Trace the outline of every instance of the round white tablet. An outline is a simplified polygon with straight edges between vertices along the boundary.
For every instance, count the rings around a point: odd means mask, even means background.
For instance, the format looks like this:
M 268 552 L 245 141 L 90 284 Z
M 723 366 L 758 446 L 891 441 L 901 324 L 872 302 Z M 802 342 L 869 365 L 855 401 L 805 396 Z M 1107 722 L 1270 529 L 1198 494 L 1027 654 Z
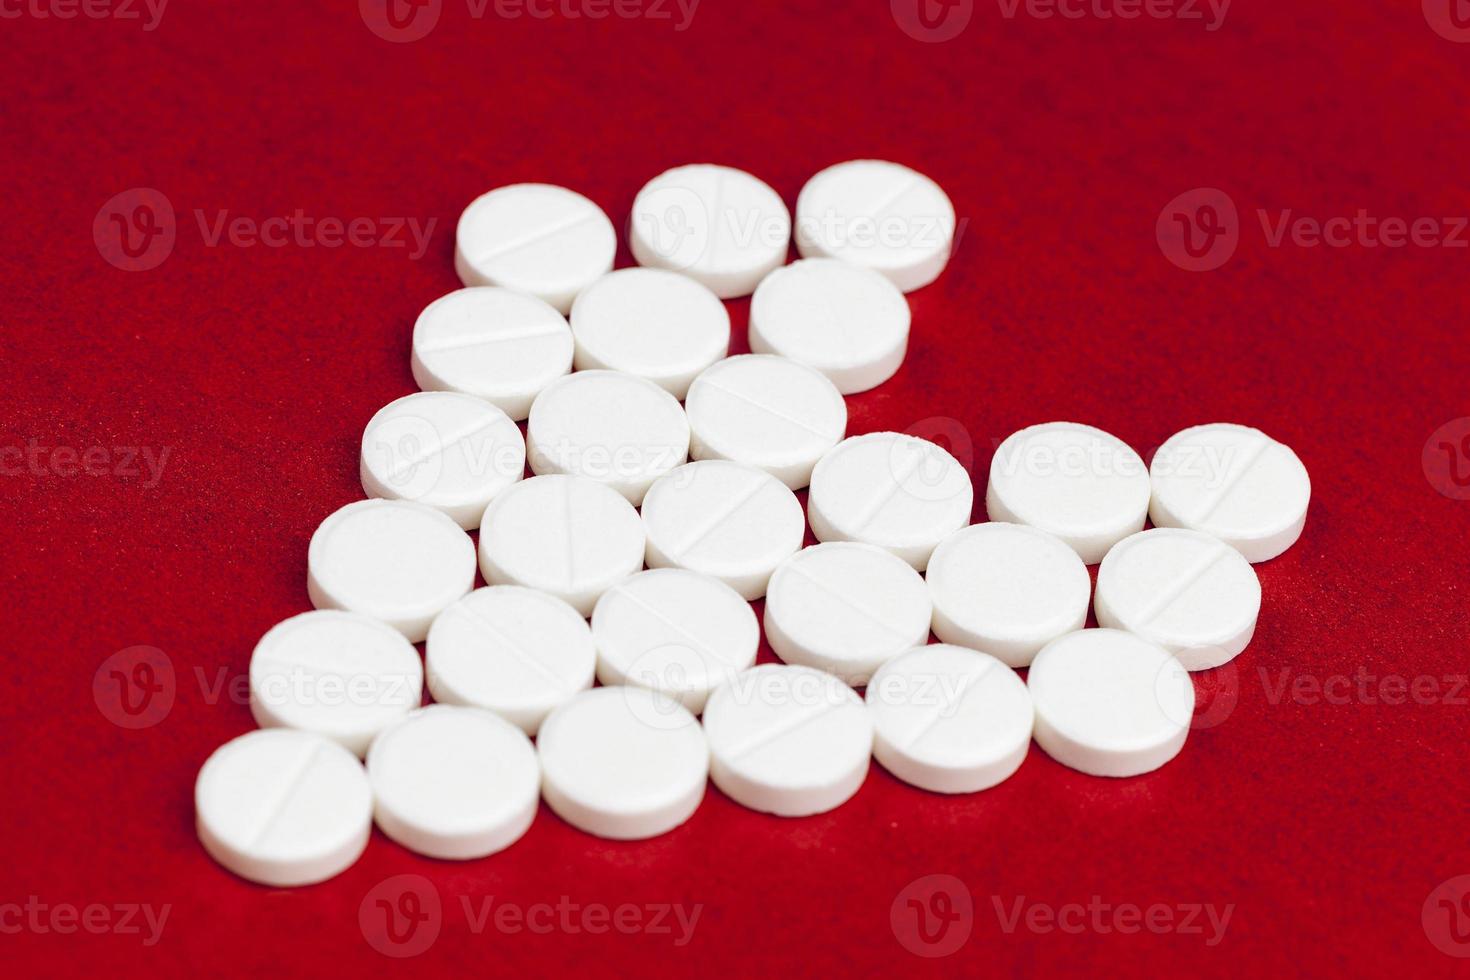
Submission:
M 532 824 L 539 802 L 540 770 L 535 750 L 525 732 L 488 711 L 468 707 L 433 705 L 417 711 L 385 731 L 374 742 L 366 760 L 375 801 L 375 819 L 382 832 L 410 850 L 433 858 L 458 860 L 482 857 L 502 850 L 520 838 Z
M 467 530 L 477 528 L 486 506 L 495 495 L 522 478 L 525 467 L 525 443 L 518 428 L 505 412 L 477 397 L 449 392 L 419 392 L 395 400 L 377 412 L 366 427 L 361 440 L 360 478 L 368 496 L 417 501 L 442 511 Z
M 847 438 L 826 454 L 813 471 L 807 511 L 814 535 L 821 541 L 857 541 L 883 547 L 923 572 L 934 549 L 944 538 L 969 523 L 973 502 L 973 490 L 969 474 L 953 455 L 932 442 L 902 433 L 882 432 Z
M 1253 637 L 1261 602 L 1261 587 L 1254 569 L 1240 553 L 1218 539 L 1201 532 L 1172 528 L 1153 528 L 1126 538 L 1111 549 L 1099 568 L 1095 607 L 1099 625 L 1128 631 L 1149 640 L 1174 653 L 1188 670 L 1201 670 L 1221 666 L 1243 651 Z
M 963 528 L 944 540 L 934 552 L 925 572 L 934 606 L 933 631 L 941 641 L 983 651 L 1014 667 L 1026 667 L 1045 643 L 1084 626 L 1091 598 L 1091 580 L 1081 558 L 1061 540 L 1039 528 L 993 521 Z
M 336 610 L 318 610 L 291 617 L 269 630 L 254 648 L 249 667 L 250 708 L 261 728 L 284 727 L 310 731 L 330 738 L 361 757 L 376 734 L 421 705 L 424 668 L 416 650 L 398 630 L 367 616 Z
M 548 383 L 572 369 L 573 339 L 566 321 L 554 308 L 533 296 L 502 288 L 480 287 L 457 290 L 431 303 L 418 317 L 413 331 L 411 366 L 415 382 L 425 391 L 453 391 L 486 399 L 516 421 L 526 418 L 533 399 Z
M 688 460 L 689 426 L 682 407 L 674 397 L 651 381 L 618 371 L 593 370 L 577 372 L 557 381 L 544 390 L 532 406 L 527 429 L 527 446 L 532 470 L 538 474 L 573 474 L 596 480 L 616 489 L 636 507 L 654 480 Z
M 883 766 L 901 780 L 930 791 L 944 793 L 970 793 L 990 788 L 1012 775 L 1024 761 L 1031 741 L 1034 714 L 1027 686 L 1011 668 L 989 654 L 951 645 L 930 645 L 914 649 L 887 663 L 871 680 L 864 697 L 875 722 L 874 755 Z
M 368 778 L 360 762 L 339 744 L 313 733 L 280 728 L 258 730 L 239 737 L 218 748 L 202 766 L 195 787 L 196 829 L 206 852 L 226 869 L 248 880 L 276 887 L 304 885 L 324 881 L 349 867 L 363 851 L 370 836 L 373 801 Z
M 908 302 L 896 286 L 871 269 L 832 259 L 805 259 L 774 271 L 760 283 L 752 299 L 749 321 L 749 342 L 753 352 L 780 355 L 817 368 L 845 395 L 872 389 L 891 377 L 901 365 L 907 349 L 911 318 Z
M 779 356 L 754 354 L 736 356 L 717 362 L 702 373 L 689 388 L 685 406 L 691 430 L 691 457 L 695 459 L 726 459 L 764 469 L 795 491 L 808 485 L 815 462 L 845 436 L 848 412 L 842 395 L 826 376 L 810 366 Z
M 781 816 L 803 816 L 829 811 L 850 799 L 861 786 L 867 774 L 873 742 L 873 724 L 859 696 L 834 676 L 807 667 L 767 664 L 746 671 L 713 692 L 703 716 L 711 753 L 710 775 L 715 785 L 737 802 L 752 809 Z
M 709 765 L 708 741 L 696 718 L 673 699 L 639 688 L 603 686 L 583 693 L 551 713 L 536 740 L 543 773 L 543 795 L 551 809 L 573 826 L 603 838 L 626 840 L 647 838 L 675 829 L 692 815 L 704 797 Z
M 729 461 L 710 460 L 683 465 L 656 481 L 643 500 L 642 514 L 647 536 L 646 562 L 650 568 L 668 567 L 685 568 L 715 577 L 749 601 L 764 596 L 769 578 L 778 564 L 801 548 L 807 522 L 800 503 L 790 488 L 765 471 Z
M 1308 472 L 1293 450 L 1256 429 L 1226 422 L 1188 428 L 1172 436 L 1156 453 L 1151 467 L 1153 497 L 1149 515 L 1157 526 L 1190 528 L 1215 536 L 1240 551 L 1252 563 L 1275 558 L 1297 541 L 1304 527 L 1311 489 Z
M 645 531 L 638 513 L 624 497 L 604 484 L 574 476 L 550 475 L 525 480 L 500 495 L 486 511 L 480 533 L 480 567 L 486 581 L 493 585 L 519 585 L 546 592 L 569 603 L 583 618 L 590 615 L 599 597 L 608 589 L 642 568 L 645 550 Z
M 646 183 L 634 200 L 629 226 L 630 248 L 639 265 L 676 271 L 701 282 L 722 299 L 748 295 L 765 275 L 785 262 L 792 228 L 788 210 L 774 190 L 751 174 L 726 166 L 695 164 L 670 169 Z
M 696 375 L 728 354 L 731 321 L 722 301 L 706 287 L 688 277 L 660 269 L 630 268 L 611 272 L 580 293 L 571 311 L 571 327 L 575 340 L 575 369 L 613 369 L 646 378 L 682 400 Z
M 866 544 L 839 542 L 809 546 L 786 560 L 774 573 L 769 584 L 764 613 L 765 634 L 775 653 L 784 661 L 828 671 L 855 686 L 863 685 L 884 662 L 927 641 L 933 608 L 923 579 L 912 567 L 889 552 Z
M 612 268 L 616 247 L 616 233 L 606 214 L 592 200 L 565 188 L 543 184 L 515 184 L 492 190 L 473 201 L 459 218 L 456 235 L 455 268 L 465 286 L 500 286 L 531 294 L 566 315 L 578 293 Z
M 604 593 L 592 615 L 591 628 L 597 651 L 597 677 L 605 685 L 631 685 L 667 694 L 698 715 L 712 689 L 755 662 L 760 636 L 759 626 L 750 605 L 730 588 L 712 577 L 681 569 L 655 569 L 637 574 Z
M 1071 546 L 1088 565 L 1100 562 L 1109 548 L 1123 538 L 1142 529 L 1148 512 L 1150 489 L 1148 472 L 1138 454 L 1116 437 L 1091 426 L 1063 421 L 1032 426 L 1012 434 L 997 449 L 991 465 L 986 504 L 990 520 L 1032 525 L 1055 535 Z
M 592 685 L 597 656 L 586 620 L 566 602 L 541 591 L 512 585 L 499 585 L 475 590 L 442 612 L 428 631 L 425 663 L 429 690 L 437 702 L 488 709 L 533 736 L 549 711 Z
M 438 510 L 413 502 L 397 500 L 366 500 L 345 505 L 323 521 L 312 537 L 308 553 L 308 593 L 317 609 L 343 609 L 381 620 L 404 634 L 411 643 L 423 641 L 435 616 L 474 587 L 475 544 L 455 522 Z
M 949 260 L 956 224 L 954 208 L 947 195 L 932 179 L 900 164 L 875 160 L 857 160 L 834 165 L 813 176 L 802 189 L 797 200 L 796 246 L 801 255 L 834 257 L 879 271 L 905 293 L 933 282 Z
M 1142 638 L 1114 629 L 1085 629 L 1054 640 L 1038 653 L 1028 673 L 1028 684 L 1036 712 L 1034 737 L 1039 746 L 1061 764 L 1092 775 L 1119 777 L 1136 775 L 1157 769 L 1176 756 L 1186 740 L 1194 704 L 1194 688 L 1183 666 L 1166 650 Z

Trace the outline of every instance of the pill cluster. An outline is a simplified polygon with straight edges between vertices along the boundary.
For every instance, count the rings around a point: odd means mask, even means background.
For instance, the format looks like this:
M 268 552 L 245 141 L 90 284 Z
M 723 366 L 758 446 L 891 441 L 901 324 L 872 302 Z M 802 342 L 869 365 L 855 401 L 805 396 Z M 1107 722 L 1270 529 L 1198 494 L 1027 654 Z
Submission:
M 413 327 L 412 373 L 422 391 L 389 403 L 366 424 L 361 444 L 362 499 L 327 517 L 309 542 L 308 611 L 267 631 L 249 662 L 250 701 L 259 729 L 225 744 L 207 760 L 196 781 L 197 830 L 208 853 L 239 876 L 276 886 L 318 882 L 347 868 L 365 848 L 372 826 L 414 852 L 442 859 L 478 858 L 509 846 L 530 827 L 541 799 L 573 826 L 608 839 L 641 839 L 676 828 L 698 808 L 709 780 L 742 806 L 787 817 L 829 811 L 857 792 L 874 758 L 899 779 L 937 793 L 976 793 L 1015 773 L 1033 740 L 1059 762 L 1090 774 L 1127 777 L 1161 767 L 1183 747 L 1195 699 L 1188 672 L 1223 665 L 1251 641 L 1262 596 L 1253 565 L 1282 553 L 1302 533 L 1311 486 L 1298 456 L 1260 431 L 1233 424 L 1200 425 L 1172 436 L 1148 465 L 1124 442 L 1091 426 L 1059 421 L 1017 431 L 997 448 L 985 492 L 990 523 L 970 525 L 975 495 L 967 469 L 940 445 L 900 432 L 848 435 L 844 396 L 880 385 L 899 369 L 910 339 L 908 292 L 936 279 L 949 258 L 956 216 L 933 180 L 895 163 L 854 160 L 816 174 L 799 194 L 795 223 L 772 188 L 742 171 L 707 164 L 675 168 L 650 181 L 635 198 L 628 232 L 638 267 L 612 271 L 617 236 L 606 214 L 582 195 L 551 185 L 502 186 L 471 203 L 458 224 L 454 266 L 466 287 L 430 303 Z M 721 299 L 751 294 L 749 355 L 729 357 L 730 320 Z M 781 663 L 754 666 L 762 630 Z M 1085 565 L 1100 562 L 1095 597 Z M 785 265 L 792 237 L 802 259 Z M 762 623 L 748 601 L 765 597 Z M 1090 607 L 1102 628 L 1083 629 Z

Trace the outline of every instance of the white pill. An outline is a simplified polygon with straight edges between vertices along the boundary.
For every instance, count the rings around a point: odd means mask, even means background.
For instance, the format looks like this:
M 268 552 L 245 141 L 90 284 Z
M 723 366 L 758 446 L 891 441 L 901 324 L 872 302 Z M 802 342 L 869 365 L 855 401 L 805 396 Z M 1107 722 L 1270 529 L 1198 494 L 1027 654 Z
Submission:
M 871 680 L 864 697 L 875 722 L 874 756 L 895 777 L 926 790 L 943 793 L 970 793 L 993 787 L 1013 774 L 1024 761 L 1031 741 L 1034 714 L 1027 686 L 1012 669 L 993 656 L 966 648 L 940 644 L 916 648 L 887 663 Z
M 502 288 L 480 287 L 457 290 L 431 303 L 418 317 L 413 332 L 411 366 L 415 382 L 425 391 L 453 391 L 486 399 L 515 420 L 525 419 L 535 395 L 553 380 L 569 372 L 573 359 L 573 339 L 566 320 L 551 306 L 533 296 Z
M 580 293 L 571 311 L 571 327 L 575 341 L 575 369 L 613 369 L 646 378 L 682 400 L 696 375 L 728 354 L 731 321 L 722 301 L 708 289 L 691 278 L 661 269 L 627 268 L 607 274 Z
M 254 648 L 249 667 L 250 708 L 260 727 L 284 727 L 310 731 L 330 738 L 361 757 L 376 734 L 421 705 L 424 668 L 416 650 L 398 630 L 367 616 L 336 610 L 318 610 L 291 617 L 269 630 Z
M 730 588 L 712 577 L 681 569 L 655 569 L 636 574 L 603 594 L 592 615 L 591 628 L 597 651 L 597 677 L 605 685 L 632 685 L 666 694 L 697 715 L 702 710 L 710 691 L 755 662 L 760 636 L 759 626 L 750 605 Z
M 892 377 L 905 359 L 912 316 L 906 299 L 892 283 L 870 269 L 833 259 L 806 259 L 773 271 L 760 284 L 752 299 L 749 321 L 749 342 L 753 352 L 780 355 L 821 370 L 844 395 L 872 389 Z
M 1151 467 L 1153 497 L 1149 513 L 1156 526 L 1190 528 L 1219 538 L 1241 552 L 1249 562 L 1262 562 L 1278 556 L 1296 542 L 1304 527 L 1311 491 L 1309 473 L 1293 450 L 1256 429 L 1230 423 L 1217 423 L 1188 428 L 1172 436 L 1155 454 Z
M 934 281 L 949 261 L 956 224 L 952 201 L 932 179 L 900 164 L 875 160 L 857 160 L 834 165 L 814 175 L 801 190 L 797 202 L 796 246 L 801 255 L 834 257 L 877 270 L 906 293 Z
M 900 433 L 882 432 L 848 438 L 826 454 L 813 471 L 807 511 L 814 535 L 821 541 L 857 541 L 883 547 L 923 572 L 934 549 L 943 539 L 970 522 L 974 491 L 968 473 L 955 457 L 933 442 Z
M 606 214 L 592 200 L 565 188 L 543 184 L 515 184 L 492 190 L 473 201 L 460 216 L 456 234 L 455 268 L 465 286 L 499 286 L 534 295 L 565 315 L 579 292 L 612 268 L 616 247 L 616 233 Z
M 618 371 L 593 370 L 577 372 L 557 381 L 544 390 L 532 406 L 527 429 L 527 447 L 532 470 L 538 474 L 574 474 L 596 480 L 616 489 L 636 507 L 654 480 L 687 461 L 690 432 L 684 409 L 674 397 L 651 381 Z
M 525 732 L 488 711 L 469 707 L 433 705 L 415 712 L 385 731 L 374 742 L 366 760 L 375 801 L 375 819 L 382 832 L 413 852 L 440 859 L 459 860 L 482 857 L 503 850 L 521 837 L 533 822 L 539 802 L 540 770 L 535 750 Z
M 1028 684 L 1036 712 L 1034 737 L 1039 746 L 1060 763 L 1090 775 L 1120 777 L 1136 775 L 1157 769 L 1176 756 L 1186 741 L 1194 706 L 1194 688 L 1185 667 L 1162 647 L 1129 633 L 1111 629 L 1085 629 L 1055 639 L 1038 653 L 1028 672 Z
M 710 775 L 715 785 L 735 801 L 754 810 L 782 816 L 804 816 L 828 811 L 851 799 L 866 778 L 873 741 L 873 722 L 857 694 L 835 677 L 810 668 L 769 663 L 748 670 L 713 692 L 703 718 L 711 753 Z
M 343 609 L 381 620 L 404 634 L 411 643 L 423 641 L 435 616 L 474 587 L 475 547 L 466 532 L 442 512 L 418 503 L 395 500 L 365 500 L 346 505 L 325 519 L 311 538 L 308 555 L 308 593 L 317 609 Z
M 1128 537 L 1111 549 L 1099 568 L 1095 606 L 1099 625 L 1132 632 L 1167 649 L 1190 671 L 1208 669 L 1227 663 L 1245 649 L 1253 636 L 1261 603 L 1261 587 L 1254 569 L 1239 552 L 1208 534 L 1178 528 L 1153 528 Z
M 372 497 L 418 501 L 442 511 L 466 530 L 477 528 L 487 505 L 494 496 L 521 479 L 525 468 L 525 443 L 518 427 L 505 412 L 479 398 L 451 392 L 419 392 L 394 400 L 375 414 L 366 427 L 361 440 L 360 477 L 365 492 Z
M 566 602 L 542 591 L 511 585 L 499 585 L 475 590 L 442 612 L 428 631 L 425 662 L 429 690 L 437 702 L 488 709 L 533 736 L 548 713 L 592 684 L 597 656 L 586 620 Z
M 1032 525 L 1056 535 L 1074 549 L 1087 565 L 1100 562 L 1108 550 L 1123 538 L 1142 529 L 1147 516 L 1150 492 L 1148 472 L 1138 454 L 1116 437 L 1091 426 L 1063 421 L 1031 426 L 1010 435 L 997 450 L 991 465 L 986 504 L 990 520 Z
M 784 661 L 827 671 L 855 686 L 863 685 L 880 666 L 901 653 L 928 641 L 932 607 L 925 582 L 912 567 L 889 552 L 866 544 L 841 542 L 813 545 L 790 557 L 772 574 L 763 615 L 766 635 L 775 653 Z
M 501 494 L 486 511 L 480 534 L 480 567 L 486 581 L 493 585 L 518 585 L 546 592 L 570 604 L 582 617 L 589 616 L 599 597 L 608 589 L 642 568 L 645 550 L 645 530 L 637 512 L 624 497 L 606 485 L 578 477 L 553 475 L 529 478 Z
M 360 762 L 342 746 L 320 735 L 277 727 L 254 731 L 227 742 L 212 754 L 201 769 L 195 785 L 196 830 L 207 853 L 228 870 L 251 881 L 277 887 L 304 885 L 326 880 L 346 869 L 360 856 L 370 836 L 373 802 L 369 780 Z
M 710 460 L 683 465 L 656 481 L 643 500 L 642 514 L 647 536 L 646 562 L 650 568 L 681 567 L 715 577 L 749 601 L 764 596 L 770 575 L 780 563 L 801 547 L 807 523 L 800 503 L 790 488 L 765 471 L 729 461 Z
M 751 174 L 725 166 L 696 164 L 670 169 L 648 182 L 639 192 L 633 204 L 629 227 L 630 248 L 639 265 L 676 271 L 699 281 L 723 299 L 749 295 L 765 275 L 785 262 L 791 233 L 790 214 L 776 192 Z
M 600 687 L 583 693 L 551 713 L 536 740 L 543 773 L 543 795 L 551 809 L 573 826 L 600 837 L 621 840 L 642 839 L 666 833 L 688 820 L 704 797 L 709 765 L 709 751 L 704 732 L 692 714 L 671 698 L 634 687 Z
M 842 395 L 825 375 L 806 365 L 776 355 L 738 355 L 718 362 L 702 373 L 690 387 L 685 405 L 691 429 L 691 459 L 728 459 L 765 470 L 794 490 L 807 486 L 815 463 L 845 436 L 848 412 Z
M 983 651 L 1014 667 L 1026 667 L 1045 643 L 1084 626 L 1091 598 L 1091 580 L 1081 558 L 1060 539 L 1035 527 L 993 521 L 964 528 L 944 540 L 932 555 L 925 574 L 934 606 L 933 631 L 941 641 Z

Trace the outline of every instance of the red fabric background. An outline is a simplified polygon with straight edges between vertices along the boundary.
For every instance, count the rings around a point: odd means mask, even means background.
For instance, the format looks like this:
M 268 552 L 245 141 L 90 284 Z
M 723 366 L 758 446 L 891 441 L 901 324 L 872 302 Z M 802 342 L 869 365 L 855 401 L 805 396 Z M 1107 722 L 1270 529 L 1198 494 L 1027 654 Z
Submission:
M 887 4 L 704 0 L 687 31 L 667 21 L 473 18 L 454 0 L 425 40 L 392 45 L 371 34 L 351 2 L 172 3 L 155 31 L 121 20 L 5 18 L 0 62 L 6 213 L 0 224 L 0 447 L 46 446 L 51 463 L 2 478 L 4 674 L 0 902 L 172 904 L 163 938 L 24 931 L 0 936 L 0 957 L 16 976 L 62 972 L 386 975 L 398 969 L 549 973 L 575 967 L 622 976 L 969 970 L 998 974 L 1449 975 L 1465 964 L 1434 949 L 1420 919 L 1431 888 L 1469 870 L 1465 702 L 1391 705 L 1378 696 L 1273 696 L 1281 677 L 1448 677 L 1466 673 L 1469 504 L 1436 493 L 1420 463 L 1435 427 L 1470 412 L 1465 249 L 1270 246 L 1255 211 L 1412 218 L 1468 215 L 1470 48 L 1436 35 L 1415 5 L 1236 2 L 1217 32 L 1198 21 L 1036 18 L 981 1 L 959 38 L 926 44 L 901 31 Z M 805 178 L 832 162 L 869 155 L 911 163 L 945 186 L 967 226 L 947 273 L 916 295 L 909 360 L 891 383 L 850 400 L 853 432 L 910 427 L 968 436 L 978 490 L 997 441 L 1027 423 L 1069 418 L 1109 429 L 1146 453 L 1182 426 L 1223 419 L 1258 425 L 1300 451 L 1316 490 L 1303 540 L 1264 566 L 1261 628 L 1233 674 L 1199 675 L 1202 706 L 1233 694 L 1234 709 L 1159 773 L 1119 782 L 1077 775 L 1037 751 L 1001 788 L 949 800 L 901 785 L 876 766 L 855 800 L 828 815 L 787 822 L 745 811 L 714 791 L 686 827 L 646 843 L 608 843 L 576 832 L 544 809 L 528 836 L 505 854 L 459 866 L 419 859 L 376 834 L 361 862 L 334 881 L 302 890 L 270 891 L 232 878 L 203 855 L 192 830 L 193 776 L 216 745 L 253 727 L 245 704 L 210 694 L 216 678 L 242 676 L 254 641 L 277 620 L 305 609 L 305 545 L 320 519 L 359 495 L 355 445 L 372 411 L 410 390 L 409 337 L 416 312 L 452 287 L 453 221 L 472 197 L 500 183 L 548 180 L 588 193 L 622 226 L 640 183 L 673 164 L 710 160 L 752 170 L 792 203 Z M 667 936 L 472 933 L 460 903 L 702 903 L 693 941 L 678 949 Z M 390 248 L 209 247 L 193 211 L 208 215 L 438 219 L 423 259 Z M 1197 935 L 1005 932 L 993 907 L 1027 903 L 1235 904 L 1223 942 Z M 1154 221 L 1177 193 L 1218 186 L 1240 207 L 1240 249 L 1218 272 L 1185 273 L 1160 254 Z M 159 189 L 178 212 L 177 247 L 156 270 L 126 273 L 101 260 L 89 229 L 109 197 L 135 186 Z M 426 877 L 444 900 L 440 938 L 406 968 L 373 950 L 358 925 L 363 896 L 389 875 Z M 890 903 L 914 878 L 953 874 L 974 896 L 973 934 L 953 958 L 916 958 L 890 929 Z M 140 643 L 165 652 L 178 688 L 168 716 L 143 731 L 117 728 L 94 703 L 92 678 L 107 656 Z M 69 473 L 52 447 L 169 450 L 162 480 Z M 748 303 L 734 302 L 739 350 Z

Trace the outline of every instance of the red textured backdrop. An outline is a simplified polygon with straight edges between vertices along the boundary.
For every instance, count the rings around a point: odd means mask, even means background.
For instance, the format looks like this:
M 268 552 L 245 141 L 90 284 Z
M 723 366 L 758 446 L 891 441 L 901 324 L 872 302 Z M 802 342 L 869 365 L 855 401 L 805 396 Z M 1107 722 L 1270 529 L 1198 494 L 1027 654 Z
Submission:
M 0 606 L 10 665 L 3 683 L 0 954 L 12 975 L 76 973 L 385 975 L 401 967 L 358 913 L 384 879 L 417 874 L 440 896 L 439 934 L 407 967 L 505 974 L 579 967 L 621 976 L 972 971 L 997 974 L 1448 975 L 1465 968 L 1470 918 L 1451 879 L 1467 873 L 1467 501 L 1445 495 L 1470 466 L 1469 421 L 1424 449 L 1437 427 L 1470 414 L 1466 314 L 1470 59 L 1465 3 L 1322 4 L 1236 0 L 1220 23 L 1202 0 L 1172 18 L 1124 0 L 1064 0 L 1077 19 L 1008 0 L 931 6 L 926 30 L 913 1 L 703 0 L 688 23 L 673 2 L 570 0 L 549 20 L 445 0 L 433 31 L 411 44 L 380 39 L 350 1 L 171 2 L 158 20 L 142 3 L 2 0 L 0 160 L 8 189 L 0 250 L 0 527 L 5 528 Z M 1300 451 L 1315 485 L 1302 542 L 1259 570 L 1265 594 L 1257 638 L 1231 669 L 1198 676 L 1203 720 L 1179 759 L 1145 778 L 1109 782 L 1068 771 L 1035 750 L 1014 779 L 983 794 L 945 799 L 903 786 L 875 766 L 859 795 L 832 814 L 788 822 L 747 812 L 714 791 L 686 827 L 646 843 L 604 843 L 546 812 L 512 850 L 464 865 L 421 860 L 376 834 L 361 862 L 328 884 L 282 892 L 248 885 L 210 863 L 192 833 L 192 780 L 210 750 L 253 726 L 237 687 L 255 640 L 277 620 L 305 609 L 305 545 L 321 518 L 359 495 L 355 444 L 375 409 L 412 389 L 407 356 L 414 315 L 452 287 L 452 225 L 465 203 L 496 184 L 533 180 L 570 185 L 601 204 L 621 228 L 640 183 L 673 164 L 709 160 L 752 170 L 792 202 L 806 177 L 835 161 L 871 155 L 915 165 L 947 188 L 965 227 L 949 271 L 916 295 L 910 357 L 891 383 L 850 400 L 853 432 L 916 426 L 968 438 L 979 488 L 996 442 L 1022 425 L 1061 418 L 1099 424 L 1146 453 L 1182 426 L 1224 419 L 1258 425 Z M 426 249 L 209 241 L 221 214 L 259 221 L 300 211 L 306 218 L 435 221 Z M 1177 268 L 1155 224 L 1175 196 L 1217 187 L 1238 209 L 1238 247 L 1215 272 Z M 104 260 L 110 198 L 151 187 L 177 214 L 174 248 L 154 269 L 125 271 Z M 162 650 L 155 679 L 174 683 L 139 730 L 113 724 L 106 659 L 138 644 Z M 1449 243 L 1374 244 L 1356 230 L 1328 245 L 1273 230 L 1287 208 L 1291 218 L 1429 219 Z M 589 931 L 622 904 L 700 907 L 693 935 Z M 947 874 L 952 914 L 919 938 L 905 886 L 926 875 Z M 496 928 L 499 904 L 554 907 L 549 934 Z M 170 908 L 160 936 L 125 907 Z M 1231 916 L 1221 936 L 1195 906 Z M 748 304 L 734 302 L 739 350 Z

